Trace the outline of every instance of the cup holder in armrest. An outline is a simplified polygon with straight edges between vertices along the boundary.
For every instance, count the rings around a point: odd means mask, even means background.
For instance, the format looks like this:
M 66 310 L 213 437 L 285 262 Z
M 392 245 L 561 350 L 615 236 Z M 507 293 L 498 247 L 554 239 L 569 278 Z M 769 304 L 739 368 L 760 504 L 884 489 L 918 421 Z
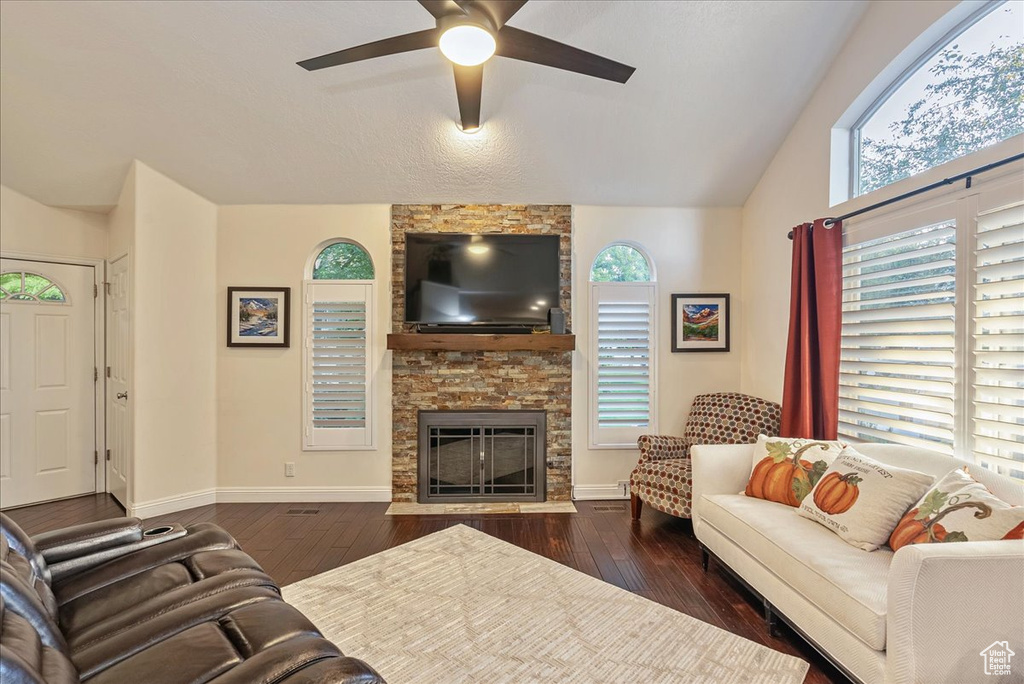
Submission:
M 169 525 L 164 525 L 145 530 L 143 533 L 143 538 L 149 538 L 161 536 L 173 531 L 176 527 Z

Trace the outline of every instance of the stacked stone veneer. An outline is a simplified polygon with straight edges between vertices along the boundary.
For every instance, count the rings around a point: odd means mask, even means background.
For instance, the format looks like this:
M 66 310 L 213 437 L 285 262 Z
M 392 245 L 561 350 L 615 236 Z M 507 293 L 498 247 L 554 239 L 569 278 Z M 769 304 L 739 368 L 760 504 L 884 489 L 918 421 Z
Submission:
M 496 352 L 394 351 L 392 359 L 393 397 L 393 501 L 413 502 L 417 500 L 418 413 L 422 410 L 544 410 L 547 415 L 547 438 L 546 498 L 550 501 L 566 501 L 571 499 L 571 384 L 572 352 Z M 405 322 L 405 235 L 413 232 L 554 234 L 560 236 L 560 305 L 571 322 L 571 207 L 567 205 L 392 205 L 392 265 L 393 333 L 408 332 L 412 329 Z

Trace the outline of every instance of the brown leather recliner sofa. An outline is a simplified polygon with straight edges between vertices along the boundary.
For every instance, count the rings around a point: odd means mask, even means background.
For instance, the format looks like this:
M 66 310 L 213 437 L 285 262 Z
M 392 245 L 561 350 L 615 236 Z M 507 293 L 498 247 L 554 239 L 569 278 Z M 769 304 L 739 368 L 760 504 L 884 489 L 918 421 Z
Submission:
M 185 528 L 170 526 L 146 533 L 140 520 L 132 518 L 100 521 L 30 537 L 6 516 L 0 513 L 0 680 L 3 684 L 128 683 L 165 684 L 214 682 L 218 684 L 383 684 L 381 677 L 363 661 L 345 656 L 296 609 L 283 601 L 277 585 L 225 530 L 205 522 Z

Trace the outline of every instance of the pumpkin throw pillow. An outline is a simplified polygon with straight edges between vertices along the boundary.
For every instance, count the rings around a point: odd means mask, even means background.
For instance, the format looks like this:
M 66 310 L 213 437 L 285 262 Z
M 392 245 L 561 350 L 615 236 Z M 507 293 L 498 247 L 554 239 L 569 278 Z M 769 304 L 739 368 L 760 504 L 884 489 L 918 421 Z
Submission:
M 962 469 L 956 469 L 945 476 L 921 498 L 913 508 L 904 515 L 889 538 L 889 545 L 894 551 L 908 544 L 968 541 L 988 541 L 1004 539 L 1024 539 L 1024 507 L 1013 506 L 999 499 Z
M 841 442 L 796 438 L 783 438 L 760 435 L 753 449 L 753 467 L 750 479 L 744 493 L 748 496 L 777 502 L 797 507 L 818 481 L 828 466 L 839 454 L 844 446 Z
M 798 512 L 830 529 L 851 545 L 871 552 L 884 544 L 909 507 L 927 491 L 935 479 L 931 475 L 887 465 L 865 456 L 847 446 L 820 478 L 809 496 L 804 499 Z

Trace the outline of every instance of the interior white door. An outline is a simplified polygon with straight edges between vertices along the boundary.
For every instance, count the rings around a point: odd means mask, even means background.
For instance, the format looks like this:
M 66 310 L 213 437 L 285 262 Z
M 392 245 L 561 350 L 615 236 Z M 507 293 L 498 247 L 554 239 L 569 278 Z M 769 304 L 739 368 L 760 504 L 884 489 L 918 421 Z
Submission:
M 94 492 L 96 488 L 95 326 L 94 267 L 8 259 L 0 259 L 0 452 L 0 501 L 4 508 Z
M 106 472 L 107 490 L 126 508 L 128 500 L 127 489 L 131 442 L 129 401 L 130 375 L 130 282 L 129 256 L 125 255 L 111 264 L 108 277 L 110 283 L 107 304 L 107 339 L 106 431 L 107 441 Z

